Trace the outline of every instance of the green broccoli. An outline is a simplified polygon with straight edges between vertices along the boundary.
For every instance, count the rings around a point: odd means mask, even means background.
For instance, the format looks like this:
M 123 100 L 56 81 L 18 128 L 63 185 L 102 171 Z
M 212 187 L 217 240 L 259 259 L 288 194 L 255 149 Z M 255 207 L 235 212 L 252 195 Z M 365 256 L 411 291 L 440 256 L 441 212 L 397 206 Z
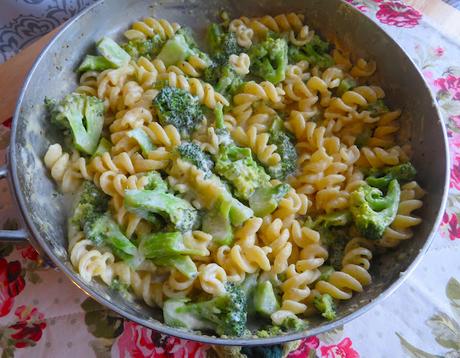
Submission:
M 103 56 L 97 55 L 98 56 L 92 55 L 86 55 L 84 59 L 80 65 L 77 69 L 77 73 L 81 73 L 89 71 L 96 71 L 100 72 L 108 69 L 115 68 L 117 67 L 109 61 Z
M 288 53 L 289 63 L 296 63 L 305 60 L 309 62 L 313 66 L 317 66 L 322 69 L 332 66 L 334 62 L 331 56 L 328 54 L 329 50 L 329 43 L 321 40 L 319 36 L 315 35 L 312 40 L 303 46 L 299 47 L 292 45 L 289 46 Z
M 84 181 L 78 193 L 76 198 L 72 216 L 70 220 L 73 224 L 78 225 L 82 230 L 86 222 L 93 222 L 93 221 L 107 211 L 108 205 L 109 197 L 95 186 L 91 181 Z
M 238 45 L 237 39 L 235 33 L 231 32 L 226 32 L 221 25 L 214 23 L 209 25 L 207 33 L 207 42 L 209 45 L 211 54 L 217 63 L 221 64 L 227 62 L 230 55 L 234 54 L 238 55 L 243 52 L 243 48 Z
M 164 302 L 163 310 L 164 320 L 166 324 L 174 327 L 181 327 L 191 330 L 199 329 L 215 330 L 219 335 L 232 336 L 242 336 L 246 331 L 247 312 L 245 306 L 246 299 L 242 290 L 238 287 L 232 284 L 227 284 L 225 293 L 209 300 L 200 302 L 192 302 L 188 299 L 169 299 Z
M 197 126 L 203 119 L 203 111 L 198 99 L 185 90 L 172 87 L 163 87 L 152 102 L 159 118 L 160 123 L 164 126 L 171 124 L 176 127 L 183 136 L 187 136 L 193 132 Z
M 365 146 L 366 146 L 372 136 L 372 131 L 369 127 L 365 127 L 357 136 L 354 144 L 360 149 Z
M 215 203 L 213 208 L 206 213 L 203 218 L 202 226 L 202 230 L 212 235 L 213 239 L 213 242 L 217 243 L 219 246 L 224 245 L 231 245 L 234 239 L 232 225 L 230 216 L 230 212 L 232 205 L 232 201 L 225 201 L 221 199 Z
M 107 37 L 103 37 L 102 39 L 97 42 L 97 48 L 101 55 L 105 58 L 116 67 L 121 67 L 127 65 L 131 59 L 130 55 L 121 47 L 113 40 Z
M 287 41 L 282 38 L 274 38 L 269 36 L 266 40 L 252 46 L 249 52 L 249 56 L 251 61 L 250 72 L 258 76 L 275 84 L 285 79 L 285 74 L 288 61 L 288 48 Z
M 297 168 L 297 153 L 291 136 L 285 131 L 283 121 L 278 116 L 273 122 L 271 127 L 269 140 L 268 144 L 273 144 L 277 146 L 276 152 L 281 156 L 281 160 L 278 164 L 267 168 L 268 172 L 272 178 L 283 180 L 288 176 L 294 173 Z
M 253 296 L 255 311 L 262 316 L 267 317 L 271 317 L 269 316 L 280 308 L 279 304 L 275 293 L 272 285 L 270 281 L 266 281 L 258 284 L 255 289 Z
M 238 92 L 244 82 L 242 76 L 236 73 L 232 66 L 229 64 L 222 65 L 214 63 L 206 68 L 204 72 L 204 80 L 214 86 L 216 91 L 225 96 L 231 98 L 234 94 Z
M 184 142 L 176 148 L 181 158 L 191 163 L 201 170 L 205 173 L 205 177 L 207 178 L 212 174 L 212 170 L 214 166 L 214 163 L 209 155 L 202 150 L 198 144 L 188 142 Z
M 167 192 L 168 190 L 168 186 L 159 173 L 155 171 L 150 171 L 145 175 L 147 178 L 147 183 L 144 187 L 144 189 L 149 190 L 153 190 L 163 192 Z
M 255 334 L 257 337 L 262 338 L 267 338 L 281 335 L 282 333 L 283 335 L 283 331 L 281 327 L 276 325 L 271 325 L 269 326 L 256 331 Z
M 246 200 L 254 193 L 257 188 L 268 185 L 270 177 L 265 172 L 263 168 L 258 165 L 252 157 L 252 151 L 248 148 L 243 148 L 232 145 L 228 145 L 226 146 L 221 146 L 216 157 L 215 172 L 232 184 L 235 190 L 235 194 L 238 198 Z
M 336 93 L 338 97 L 341 97 L 345 92 L 349 91 L 355 87 L 357 86 L 357 85 L 356 81 L 352 78 L 348 78 L 348 77 L 341 80 L 339 85 L 336 90 Z
M 318 230 L 327 229 L 334 227 L 341 227 L 349 225 L 352 221 L 352 216 L 349 210 L 345 210 L 343 211 L 339 211 L 328 214 L 321 215 L 316 217 L 314 221 L 313 227 Z
M 294 315 L 293 315 L 284 319 L 280 326 L 283 330 L 284 331 L 289 331 L 287 332 L 296 331 L 300 331 L 306 329 L 308 326 L 308 322 Z
M 249 207 L 253 210 L 255 215 L 259 217 L 263 217 L 272 213 L 278 206 L 280 200 L 289 192 L 290 188 L 289 184 L 280 184 L 273 186 L 266 186 L 257 188 L 254 192 L 249 198 Z
M 378 116 L 385 113 L 389 112 L 389 108 L 387 107 L 385 103 L 382 99 L 378 99 L 378 100 L 374 102 L 369 104 L 366 108 L 367 111 L 370 111 L 372 116 Z
M 108 246 L 116 256 L 123 260 L 129 260 L 134 258 L 137 253 L 137 248 L 122 232 L 117 223 L 112 218 L 108 212 L 99 216 L 92 221 L 89 221 L 84 224 L 85 237 L 93 242 L 97 246 Z
M 366 177 L 366 181 L 370 186 L 375 187 L 381 190 L 386 190 L 390 182 L 395 179 L 402 183 L 410 181 L 414 179 L 416 175 L 416 170 L 414 166 L 409 162 L 395 166 L 382 169 L 374 169 L 370 171 L 370 176 Z
M 141 57 L 145 57 L 149 59 L 157 55 L 163 46 L 165 42 L 158 33 L 152 37 L 145 39 L 133 39 L 122 45 L 122 48 L 130 55 L 132 59 L 138 59 Z
M 197 276 L 197 269 L 196 265 L 193 260 L 188 256 L 181 255 L 177 256 L 159 257 L 153 260 L 154 263 L 159 266 L 173 267 L 180 272 L 187 278 L 192 278 Z
M 224 119 L 223 106 L 221 103 L 217 103 L 215 109 L 214 108 L 215 122 L 215 132 L 218 138 L 219 144 L 220 145 L 227 145 L 233 143 L 233 141 L 231 137 L 228 129 L 225 125 Z
M 328 281 L 330 277 L 335 271 L 334 266 L 324 265 L 318 268 L 321 274 L 318 280 L 319 281 Z
M 92 158 L 103 155 L 105 153 L 110 151 L 112 146 L 112 144 L 110 141 L 103 137 L 102 136 L 97 147 L 92 156 Z
M 328 294 L 320 294 L 314 298 L 314 305 L 316 309 L 320 312 L 321 312 L 322 316 L 328 320 L 333 320 L 336 318 L 336 314 L 334 301 L 332 297 Z
M 147 134 L 142 128 L 138 127 L 129 131 L 126 133 L 127 137 L 132 138 L 138 143 L 141 148 L 143 156 L 146 157 L 148 156 L 148 153 L 156 149 L 156 147 L 153 143 L 150 138 Z
M 104 120 L 104 102 L 96 97 L 73 93 L 68 95 L 60 102 L 47 98 L 45 98 L 45 104 L 50 115 L 50 121 L 60 128 L 66 130 L 70 129 L 75 147 L 82 152 L 91 155 L 96 151 L 101 134 Z
M 156 260 L 168 257 L 176 257 L 180 255 L 204 255 L 202 251 L 195 249 L 191 249 L 185 246 L 183 235 L 179 232 L 160 232 L 146 235 L 142 237 L 139 246 L 139 252 L 146 258 Z
M 386 196 L 378 189 L 365 184 L 350 194 L 350 207 L 354 222 L 357 228 L 365 238 L 372 240 L 377 240 L 381 239 L 386 229 L 393 221 L 396 216 L 399 204 L 400 196 L 400 186 L 397 180 L 393 179 L 389 184 Z
M 198 214 L 195 208 L 187 201 L 169 193 L 156 190 L 147 190 L 125 190 L 124 205 L 127 210 L 135 213 L 146 220 L 154 223 L 158 222 L 157 214 L 158 215 L 169 221 L 175 229 L 184 232 L 192 229 L 195 225 L 198 219 Z

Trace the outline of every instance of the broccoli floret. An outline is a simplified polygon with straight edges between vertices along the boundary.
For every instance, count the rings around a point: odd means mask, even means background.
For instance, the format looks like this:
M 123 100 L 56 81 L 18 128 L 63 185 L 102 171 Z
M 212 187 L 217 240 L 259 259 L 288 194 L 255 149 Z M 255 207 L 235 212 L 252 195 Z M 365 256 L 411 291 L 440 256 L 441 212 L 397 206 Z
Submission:
M 86 222 L 92 222 L 106 211 L 108 207 L 108 196 L 100 190 L 90 181 L 84 181 L 77 195 L 71 219 L 72 223 L 79 226 L 82 230 Z
M 329 67 L 334 64 L 332 57 L 328 54 L 329 50 L 329 43 L 321 40 L 319 36 L 315 35 L 312 40 L 303 46 L 299 47 L 290 44 L 288 52 L 289 63 L 295 63 L 306 60 L 313 66 L 317 66 L 321 69 Z
M 121 67 L 127 65 L 131 59 L 130 55 L 121 47 L 113 40 L 107 37 L 103 37 L 97 44 L 97 48 L 101 55 L 105 58 L 111 63 L 112 63 L 114 67 Z
M 321 215 L 315 218 L 313 225 L 315 229 L 320 230 L 325 229 L 329 229 L 333 227 L 341 227 L 349 225 L 352 221 L 352 216 L 350 211 L 347 210 L 343 211 L 339 211 L 328 214 Z
M 352 89 L 357 86 L 357 84 L 355 80 L 351 78 L 346 78 L 342 79 L 339 85 L 336 90 L 337 96 L 341 97 L 344 93 Z
M 366 181 L 370 186 L 375 187 L 381 190 L 386 190 L 390 182 L 395 179 L 402 183 L 410 181 L 414 179 L 416 175 L 416 169 L 410 162 L 406 163 L 395 166 L 382 169 L 370 170 L 370 176 L 366 177 Z
M 282 180 L 296 171 L 297 167 L 297 153 L 293 141 L 293 139 L 284 129 L 283 121 L 278 116 L 274 121 L 271 127 L 269 140 L 268 144 L 273 144 L 277 146 L 276 152 L 280 155 L 281 161 L 276 165 L 267 167 L 267 170 L 271 177 Z
M 155 171 L 150 171 L 144 176 L 147 177 L 147 183 L 144 187 L 144 189 L 149 190 L 153 190 L 161 192 L 167 192 L 168 190 L 168 186 L 159 173 Z
M 184 232 L 192 229 L 195 225 L 198 219 L 198 214 L 195 208 L 187 201 L 168 193 L 157 190 L 142 190 L 125 190 L 124 205 L 127 210 L 135 213 L 146 220 L 154 223 L 158 222 L 157 214 L 170 222 L 175 229 Z
M 378 116 L 385 113 L 389 112 L 389 108 L 386 105 L 382 99 L 378 99 L 378 100 L 374 102 L 369 104 L 366 109 L 368 111 L 370 111 L 372 116 Z
M 214 166 L 214 163 L 211 158 L 207 153 L 203 152 L 199 145 L 194 143 L 184 142 L 176 148 L 181 158 L 195 165 L 196 167 L 204 172 L 206 178 L 212 175 L 212 170 Z
M 253 295 L 255 311 L 259 314 L 265 317 L 271 317 L 269 316 L 280 308 L 279 304 L 272 285 L 270 281 L 266 281 L 258 284 L 255 290 Z
M 95 219 L 91 221 L 87 221 L 84 226 L 85 237 L 93 242 L 97 246 L 108 246 L 119 259 L 126 260 L 131 260 L 137 255 L 137 247 L 124 235 L 116 222 L 112 218 L 108 212 L 99 216 Z
M 261 329 L 255 332 L 255 335 L 260 338 L 267 338 L 281 335 L 283 332 L 282 328 L 279 326 L 274 325 Z
M 378 189 L 367 185 L 363 185 L 350 194 L 350 207 L 354 222 L 357 228 L 364 237 L 371 240 L 378 240 L 382 238 L 385 230 L 393 221 L 397 213 L 400 197 L 400 186 L 397 180 L 393 179 L 389 184 L 386 196 Z
M 185 277 L 190 278 L 196 277 L 197 273 L 197 269 L 196 265 L 193 260 L 189 256 L 185 256 L 181 255 L 182 256 L 163 257 L 159 257 L 154 259 L 153 261 L 156 265 L 160 266 L 173 267 L 184 275 Z
M 254 193 L 250 196 L 249 201 L 249 207 L 253 210 L 255 215 L 259 217 L 263 217 L 272 213 L 278 206 L 280 200 L 289 192 L 290 188 L 289 184 L 279 184 L 279 185 L 264 187 L 257 188 Z
M 321 274 L 318 280 L 319 281 L 328 281 L 330 277 L 335 271 L 334 267 L 328 265 L 324 265 L 320 267 L 319 270 Z
M 314 305 L 316 309 L 320 312 L 321 312 L 322 316 L 328 320 L 333 320 L 336 318 L 336 314 L 334 301 L 332 297 L 328 294 L 321 294 L 317 296 L 316 296 L 314 300 Z
M 233 97 L 234 94 L 238 92 L 244 82 L 243 77 L 236 73 L 232 66 L 228 64 L 222 65 L 216 64 L 218 63 L 214 63 L 206 68 L 204 72 L 204 80 L 208 82 L 214 86 L 216 91 L 220 93 L 229 98 Z
M 180 255 L 203 255 L 204 253 L 197 249 L 191 249 L 185 246 L 183 235 L 179 232 L 165 232 L 163 233 L 155 233 L 146 235 L 142 237 L 139 246 L 139 251 L 145 258 L 152 259 L 163 259 L 167 257 L 176 257 Z
M 237 39 L 235 33 L 231 32 L 227 32 L 223 30 L 221 25 L 213 23 L 209 25 L 207 33 L 207 43 L 209 44 L 210 52 L 213 57 L 215 61 L 221 64 L 227 61 L 230 55 L 234 54 L 238 55 L 243 52 L 243 48 L 238 45 Z
M 293 315 L 284 319 L 284 320 L 280 326 L 283 330 L 284 331 L 290 331 L 288 332 L 295 331 L 300 331 L 306 329 L 308 326 L 308 322 L 302 319 L 301 319 L 294 315 Z
M 104 119 L 104 102 L 96 97 L 73 93 L 68 95 L 59 103 L 54 100 L 45 98 L 45 103 L 50 115 L 50 121 L 62 129 L 70 129 L 75 147 L 80 151 L 87 154 L 92 155 L 95 151 L 98 145 L 102 130 Z
M 287 41 L 282 38 L 274 38 L 269 36 L 266 40 L 251 47 L 249 54 L 251 62 L 250 71 L 256 75 L 275 84 L 285 79 L 285 74 L 288 61 L 288 48 Z
M 192 330 L 199 329 L 208 329 L 216 331 L 219 335 L 232 336 L 242 336 L 246 331 L 247 312 L 245 306 L 245 299 L 244 294 L 241 289 L 232 284 L 227 284 L 225 293 L 210 300 L 199 302 L 191 302 L 187 299 L 170 299 L 164 302 L 163 312 L 165 323 L 171 326 L 184 328 Z
M 250 196 L 254 193 L 256 189 L 262 186 L 268 186 L 270 177 L 265 173 L 264 169 L 257 164 L 252 157 L 252 151 L 248 148 L 243 148 L 232 145 L 221 146 L 217 155 L 215 169 L 216 173 L 224 178 L 233 185 L 237 197 L 241 199 L 248 200 Z
M 100 140 L 98 145 L 92 156 L 92 158 L 103 155 L 105 153 L 110 151 L 112 146 L 111 142 L 105 138 L 103 136 Z
M 261 358 L 259 357 L 268 358 L 283 358 L 284 354 L 283 346 L 280 344 L 275 345 L 262 346 L 246 347 L 242 347 L 240 352 L 248 358 Z
M 161 36 L 157 34 L 152 37 L 145 39 L 136 39 L 130 40 L 126 43 L 121 46 L 133 59 L 137 59 L 141 57 L 145 57 L 149 59 L 157 55 L 164 44 L 165 41 L 161 38 Z
M 107 69 L 116 68 L 116 66 L 109 61 L 103 56 L 86 55 L 84 59 L 78 68 L 77 71 L 79 73 L 90 71 L 96 71 L 100 72 L 105 70 Z
M 148 156 L 148 153 L 156 149 L 156 147 L 153 143 L 150 138 L 145 131 L 141 128 L 136 128 L 131 130 L 126 133 L 127 137 L 133 138 L 139 145 L 141 148 L 143 156 L 146 157 Z
M 153 104 L 161 124 L 165 126 L 170 124 L 176 127 L 182 135 L 187 136 L 194 131 L 197 126 L 203 119 L 203 112 L 200 104 L 197 98 L 193 96 L 188 92 L 182 89 L 171 87 L 163 87 L 153 101 Z

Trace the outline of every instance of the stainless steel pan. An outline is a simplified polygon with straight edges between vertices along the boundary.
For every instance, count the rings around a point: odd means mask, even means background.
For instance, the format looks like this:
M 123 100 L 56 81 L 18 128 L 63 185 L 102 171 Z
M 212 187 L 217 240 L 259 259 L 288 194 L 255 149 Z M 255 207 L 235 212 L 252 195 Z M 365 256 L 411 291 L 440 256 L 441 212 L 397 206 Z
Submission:
M 209 0 L 200 1 L 166 0 L 157 2 L 136 0 L 105 0 L 94 5 L 69 22 L 40 55 L 26 80 L 19 99 L 12 127 L 12 135 L 7 168 L 1 168 L 0 176 L 4 177 L 7 171 L 13 193 L 25 223 L 25 229 L 18 232 L 1 232 L 0 235 L 14 241 L 28 236 L 34 246 L 47 257 L 80 288 L 99 302 L 129 319 L 166 334 L 207 343 L 230 345 L 252 345 L 280 343 L 320 333 L 343 324 L 359 316 L 387 297 L 400 285 L 426 253 L 443 212 L 448 186 L 448 159 L 446 133 L 434 100 L 419 71 L 403 50 L 383 31 L 369 19 L 340 0 L 286 0 L 282 1 L 266 0 L 251 1 Z M 134 20 L 147 16 L 166 18 L 191 27 L 201 34 L 208 22 L 214 20 L 220 9 L 226 9 L 231 16 L 273 14 L 293 11 L 305 14 L 306 22 L 328 38 L 336 37 L 356 54 L 377 60 L 380 81 L 392 106 L 402 108 L 404 122 L 412 127 L 411 143 L 414 149 L 414 163 L 418 170 L 419 181 L 428 193 L 419 213 L 424 221 L 417 229 L 414 238 L 401 244 L 396 250 L 374 260 L 371 267 L 373 284 L 340 306 L 337 320 L 333 322 L 313 321 L 308 330 L 265 339 L 231 338 L 218 338 L 175 329 L 163 324 L 161 312 L 140 304 L 128 302 L 107 287 L 96 283 L 89 284 L 81 280 L 70 264 L 67 253 L 65 205 L 62 195 L 58 193 L 41 160 L 49 144 L 60 140 L 60 134 L 50 126 L 46 118 L 43 100 L 45 95 L 60 98 L 75 88 L 77 77 L 73 71 L 87 52 L 93 49 L 94 41 L 105 35 L 118 36 Z

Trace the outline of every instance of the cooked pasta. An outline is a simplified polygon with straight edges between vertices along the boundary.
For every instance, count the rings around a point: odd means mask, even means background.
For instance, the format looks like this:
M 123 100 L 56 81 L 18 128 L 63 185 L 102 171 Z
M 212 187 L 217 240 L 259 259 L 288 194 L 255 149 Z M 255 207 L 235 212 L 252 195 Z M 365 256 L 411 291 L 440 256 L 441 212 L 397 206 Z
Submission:
M 98 280 L 150 306 L 162 307 L 166 323 L 188 329 L 215 328 L 218 335 L 239 336 L 246 333 L 246 317 L 247 305 L 253 305 L 262 322 L 269 319 L 283 330 L 294 320 L 318 313 L 331 320 L 335 314 L 333 308 L 326 314 L 321 302 L 348 300 L 371 284 L 372 257 L 397 246 L 402 241 L 411 239 L 422 220 L 417 213 L 425 193 L 418 183 L 411 160 L 411 147 L 399 134 L 405 113 L 387 107 L 385 91 L 375 83 L 377 64 L 374 60 L 354 57 L 337 43 L 331 45 L 319 37 L 299 13 L 287 13 L 274 16 L 242 17 L 215 24 L 209 31 L 211 54 L 207 54 L 192 40 L 193 35 L 177 23 L 149 17 L 135 22 L 124 34 L 126 41 L 120 44 L 104 37 L 116 54 L 102 51 L 98 42 L 99 57 L 89 56 L 79 69 L 81 73 L 76 90 L 58 103 L 46 98 L 51 123 L 62 132 L 63 142 L 50 145 L 42 159 L 61 192 L 75 194 L 68 229 L 70 263 L 84 281 Z M 238 328 L 218 326 L 239 319 Z M 191 304 L 191 312 L 177 308 Z M 224 302 L 226 307 L 213 307 L 216 302 Z M 87 66 L 95 58 L 102 63 Z M 207 316 L 211 304 L 213 321 Z M 230 316 L 220 316 L 227 309 Z

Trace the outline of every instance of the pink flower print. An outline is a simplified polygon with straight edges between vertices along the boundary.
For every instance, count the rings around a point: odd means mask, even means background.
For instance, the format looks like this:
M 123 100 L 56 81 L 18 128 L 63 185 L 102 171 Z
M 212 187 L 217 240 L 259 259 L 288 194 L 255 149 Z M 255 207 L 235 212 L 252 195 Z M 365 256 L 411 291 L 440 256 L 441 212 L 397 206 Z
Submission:
M 421 13 L 412 7 L 401 2 L 384 1 L 386 2 L 380 2 L 379 9 L 376 14 L 376 16 L 380 22 L 388 25 L 393 26 L 407 28 L 412 28 L 418 25 L 422 15 Z
M 14 342 L 14 346 L 17 348 L 22 348 L 34 346 L 41 339 L 43 332 L 47 325 L 44 319 L 44 315 L 37 310 L 37 309 L 22 305 L 16 309 L 15 314 L 19 320 L 18 322 L 8 327 L 8 328 L 14 332 L 9 336 Z
M 430 87 L 435 88 L 434 80 L 435 82 L 435 80 L 433 72 L 428 70 L 423 70 L 422 73 L 426 81 Z
M 288 358 L 301 358 L 308 357 L 310 353 L 311 350 L 315 351 L 318 347 L 320 342 L 318 338 L 316 336 L 312 336 L 302 340 L 302 341 L 297 349 L 293 352 L 291 352 L 288 356 Z
M 185 340 L 170 336 L 166 341 L 164 348 L 167 357 L 180 358 L 186 358 L 190 357 L 197 358 L 206 358 L 206 351 L 210 348 L 202 343 L 186 340 Z
M 321 357 L 326 358 L 358 358 L 360 357 L 357 351 L 352 348 L 352 341 L 347 337 L 337 344 L 338 345 L 323 346 L 320 348 L 321 352 Z
M 436 57 L 441 57 L 443 56 L 445 51 L 444 48 L 440 47 L 438 47 L 434 49 L 434 53 Z
M 442 224 L 447 226 L 447 228 L 450 240 L 460 239 L 460 228 L 456 214 L 451 214 L 450 218 L 449 216 L 450 215 L 446 212 L 443 217 Z
M 155 345 L 152 340 L 151 334 L 151 330 L 148 329 L 133 322 L 125 321 L 124 324 L 124 329 L 122 335 L 118 338 L 117 343 L 118 353 L 120 358 L 141 357 L 155 357 Z
M 360 1 L 354 0 L 346 0 L 346 2 L 350 3 L 352 5 L 360 11 L 364 13 L 368 11 L 368 7 L 365 5 L 360 5 Z
M 0 317 L 6 316 L 9 313 L 13 306 L 14 298 L 22 292 L 25 286 L 25 282 L 21 273 L 22 269 L 21 265 L 19 261 L 15 261 L 9 262 L 2 258 L 0 260 Z
M 451 115 L 450 120 L 452 120 L 457 128 L 460 128 L 460 115 L 454 115 L 456 116 L 452 116 Z
M 437 89 L 442 92 L 450 94 L 454 100 L 460 100 L 460 77 L 457 77 L 453 75 L 449 74 L 446 78 L 440 78 L 434 81 L 434 84 Z

